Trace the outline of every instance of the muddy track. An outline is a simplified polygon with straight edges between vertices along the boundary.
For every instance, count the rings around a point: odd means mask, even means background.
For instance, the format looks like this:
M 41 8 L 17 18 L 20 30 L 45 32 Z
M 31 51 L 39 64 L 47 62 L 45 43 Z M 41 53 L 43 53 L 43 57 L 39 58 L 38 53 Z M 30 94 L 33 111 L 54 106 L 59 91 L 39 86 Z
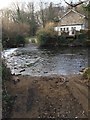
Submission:
M 76 98 L 74 97 L 73 96 L 67 86 L 68 81 L 64 82 L 66 81 L 62 78 L 64 77 L 37 77 L 23 76 L 19 76 L 20 81 L 15 85 L 14 85 L 12 81 L 8 84 L 9 90 L 10 90 L 12 95 L 16 96 L 16 98 L 12 112 L 13 116 L 12 114 L 11 118 L 87 118 L 87 117 L 83 108 L 78 102 Z

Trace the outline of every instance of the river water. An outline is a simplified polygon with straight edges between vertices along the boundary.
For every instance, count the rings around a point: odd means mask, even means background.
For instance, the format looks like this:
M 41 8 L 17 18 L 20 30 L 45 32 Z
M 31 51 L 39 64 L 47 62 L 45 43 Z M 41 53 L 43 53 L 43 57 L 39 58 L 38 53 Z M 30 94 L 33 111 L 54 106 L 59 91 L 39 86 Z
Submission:
M 88 66 L 88 48 L 79 48 L 75 47 L 67 48 L 62 48 L 42 49 L 38 48 L 38 46 L 32 45 L 27 45 L 26 47 L 22 48 L 15 48 L 4 50 L 2 55 L 6 62 L 8 67 L 10 68 L 12 74 L 19 75 L 19 74 L 23 75 L 40 76 L 46 76 L 54 74 L 55 75 L 63 75 L 78 74 L 80 70 L 84 69 L 83 68 Z

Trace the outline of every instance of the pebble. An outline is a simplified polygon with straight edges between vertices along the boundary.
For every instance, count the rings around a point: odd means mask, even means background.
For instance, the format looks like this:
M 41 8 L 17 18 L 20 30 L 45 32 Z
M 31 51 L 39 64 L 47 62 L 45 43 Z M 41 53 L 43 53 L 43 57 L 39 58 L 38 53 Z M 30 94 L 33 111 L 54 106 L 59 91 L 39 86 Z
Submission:
M 70 111 L 67 112 L 70 113 Z
M 83 110 L 82 114 L 86 113 L 84 112 Z
M 33 83 L 37 83 L 39 81 L 33 81 Z
M 39 101 L 36 101 L 37 104 Z
M 40 118 L 40 116 L 37 117 Z
M 57 84 L 58 82 L 59 81 L 54 82 Z
M 67 80 L 66 78 L 65 82 L 69 82 L 68 78 Z
M 57 116 L 60 117 L 60 115 L 61 114 L 57 113 Z
M 46 115 L 49 113 L 44 113 Z

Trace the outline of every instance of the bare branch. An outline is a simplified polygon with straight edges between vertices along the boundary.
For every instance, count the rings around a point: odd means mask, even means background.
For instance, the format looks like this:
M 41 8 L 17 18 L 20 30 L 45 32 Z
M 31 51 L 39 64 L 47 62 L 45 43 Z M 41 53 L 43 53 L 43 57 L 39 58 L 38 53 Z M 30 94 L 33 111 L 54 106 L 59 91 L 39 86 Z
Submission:
M 77 3 L 75 4 L 71 2 L 71 3 L 66 2 L 66 0 L 64 0 L 65 3 L 72 7 L 75 7 L 88 1 L 89 0 L 81 1 L 81 0 Z

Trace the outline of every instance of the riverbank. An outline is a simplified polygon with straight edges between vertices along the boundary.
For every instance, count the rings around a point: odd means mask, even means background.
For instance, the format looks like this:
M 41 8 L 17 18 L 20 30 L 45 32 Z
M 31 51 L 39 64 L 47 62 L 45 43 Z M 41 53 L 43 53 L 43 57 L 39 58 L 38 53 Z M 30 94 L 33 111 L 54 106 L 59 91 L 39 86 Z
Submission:
M 15 96 L 15 102 L 13 107 L 12 114 L 11 118 L 87 118 L 88 108 L 87 109 L 88 103 L 88 98 L 86 97 L 88 88 L 87 80 L 82 79 L 82 77 L 81 75 L 63 76 L 56 76 L 52 75 L 47 77 L 38 77 L 24 76 L 20 75 L 18 76 L 13 76 L 11 81 L 8 81 L 7 86 L 8 90 L 12 96 Z M 81 102 L 80 98 L 86 98 L 81 100 L 83 101 Z M 82 96 L 82 93 L 84 93 L 84 96 Z M 77 91 L 78 89 L 80 92 L 80 93 Z M 77 96 L 80 96 L 78 99 Z M 84 106 L 86 106 L 85 110 L 84 107 Z M 79 88 L 79 89 L 76 88 L 80 87 Z M 73 90 L 71 89 L 73 88 Z M 86 91 L 86 95 L 85 93 Z M 72 88 L 71 87 L 72 85 Z M 83 104 L 85 105 L 82 105 Z
M 14 99 L 13 109 L 11 111 L 10 118 L 45 118 L 43 117 L 48 118 L 52 117 L 59 118 L 86 118 L 88 114 L 88 83 L 87 79 L 84 80 L 81 75 L 75 75 L 78 74 L 83 69 L 87 67 L 88 61 L 88 55 L 87 48 L 79 48 L 74 50 L 73 47 L 69 48 L 51 49 L 41 49 L 31 44 L 23 48 L 5 50 L 3 53 L 4 58 L 8 68 L 10 68 L 11 74 L 13 75 L 11 79 L 8 80 L 6 79 L 6 88 L 8 92 Z M 7 77 L 6 78 L 8 78 L 9 74 L 4 74 L 2 75 Z M 42 76 L 44 77 L 39 77 Z

